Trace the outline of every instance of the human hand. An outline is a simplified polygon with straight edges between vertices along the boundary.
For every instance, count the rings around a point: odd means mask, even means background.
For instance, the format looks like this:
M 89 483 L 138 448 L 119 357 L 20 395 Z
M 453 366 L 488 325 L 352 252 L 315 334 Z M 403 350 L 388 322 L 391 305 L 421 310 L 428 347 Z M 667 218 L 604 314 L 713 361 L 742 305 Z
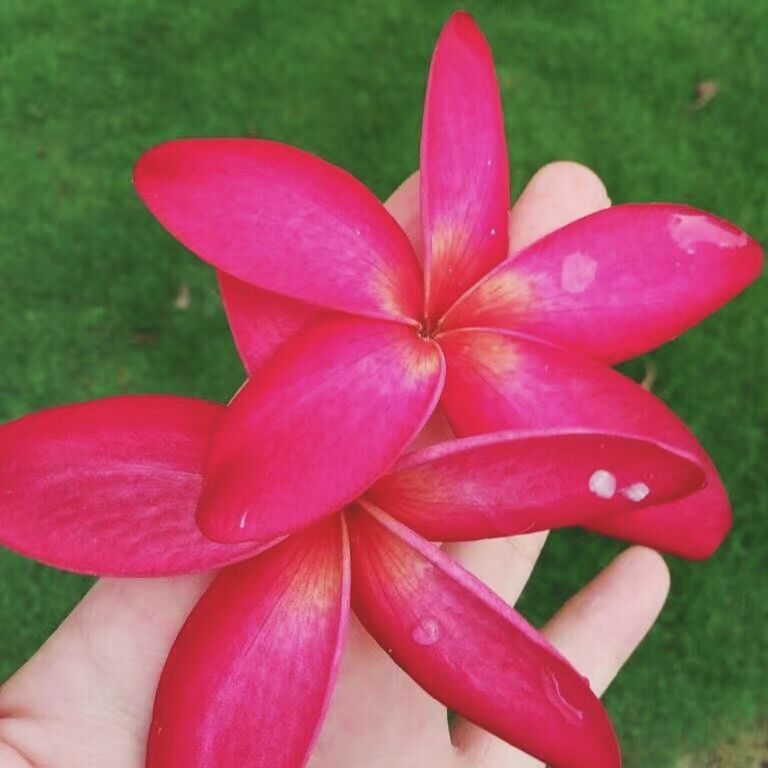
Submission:
M 155 688 L 169 648 L 188 613 L 211 579 L 210 574 L 173 579 L 100 581 L 32 660 L 0 689 L 0 768 L 71 768 L 101 764 L 117 768 L 142 768 Z M 449 733 L 445 709 L 414 684 L 353 620 L 333 700 L 309 768 L 432 768 L 527 768 L 540 764 L 473 725 L 458 719 Z M 661 557 L 638 546 L 627 551 L 559 611 L 544 630 L 551 641 L 602 692 L 653 623 L 668 591 L 668 573 Z M 533 179 L 512 212 L 513 251 L 557 227 L 609 203 L 602 186 L 592 173 L 570 163 L 547 166 Z M 449 546 L 452 555 L 513 605 L 527 581 L 545 539 L 541 533 L 509 539 Z M 417 181 L 412 177 L 390 201 L 390 208 L 412 237 L 418 239 Z

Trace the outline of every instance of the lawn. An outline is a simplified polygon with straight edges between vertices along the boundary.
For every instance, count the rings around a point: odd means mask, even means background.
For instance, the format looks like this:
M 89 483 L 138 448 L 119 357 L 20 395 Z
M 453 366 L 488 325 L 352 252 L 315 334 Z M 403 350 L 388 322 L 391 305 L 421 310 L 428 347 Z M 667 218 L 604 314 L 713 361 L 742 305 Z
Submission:
M 131 167 L 142 150 L 165 139 L 191 135 L 264 136 L 301 146 L 349 169 L 384 197 L 416 166 L 424 82 L 432 45 L 452 4 L 403 0 L 181 3 L 111 0 L 5 0 L 0 10 L 0 419 L 7 419 L 44 406 L 124 392 L 169 392 L 225 401 L 243 377 L 220 307 L 212 272 L 166 235 L 139 203 L 130 186 Z M 582 161 L 599 171 L 615 201 L 682 200 L 730 218 L 763 242 L 768 241 L 768 82 L 768 4 L 745 0 L 653 0 L 607 3 L 602 0 L 468 1 L 494 47 L 503 94 L 515 193 L 543 162 L 564 158 Z M 735 530 L 717 555 L 706 563 L 672 562 L 673 592 L 662 619 L 607 699 L 625 747 L 627 766 L 669 767 L 679 758 L 755 728 L 768 711 L 768 548 L 766 544 L 768 380 L 768 290 L 764 281 L 704 325 L 626 369 L 639 377 L 650 360 L 657 371 L 655 390 L 692 426 L 719 466 L 735 503 Z M 0 551 L 0 680 L 31 654 L 90 585 L 87 579 L 65 575 Z M 620 549 L 615 543 L 578 532 L 553 535 L 521 609 L 539 622 Z

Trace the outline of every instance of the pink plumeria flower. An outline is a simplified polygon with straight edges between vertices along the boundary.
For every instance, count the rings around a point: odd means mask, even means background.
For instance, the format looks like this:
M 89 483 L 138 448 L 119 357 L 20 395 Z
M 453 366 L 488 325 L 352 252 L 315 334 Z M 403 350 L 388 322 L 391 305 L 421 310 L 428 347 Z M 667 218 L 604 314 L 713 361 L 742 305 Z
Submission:
M 672 204 L 618 205 L 587 215 L 510 255 L 508 171 L 501 106 L 489 46 L 468 14 L 452 16 L 438 41 L 429 78 L 422 135 L 420 188 L 421 234 L 416 245 L 370 191 L 345 172 L 301 150 L 262 140 L 196 139 L 170 142 L 152 149 L 139 161 L 134 179 L 142 200 L 176 238 L 220 270 L 222 291 L 233 332 L 250 377 L 223 417 L 208 457 L 198 520 L 207 537 L 224 542 L 263 539 L 296 531 L 328 515 L 361 494 L 398 456 L 439 407 L 459 437 L 509 429 L 595 429 L 657 440 L 697 456 L 707 467 L 707 486 L 692 498 L 589 521 L 591 528 L 687 556 L 703 557 L 715 550 L 730 526 L 729 502 L 717 472 L 694 437 L 661 402 L 608 367 L 672 339 L 735 296 L 756 278 L 763 262 L 760 247 L 737 227 L 703 211 Z M 517 531 L 452 520 L 445 531 L 429 527 L 436 538 L 505 535 Z M 617 488 L 614 493 L 645 498 L 645 487 Z M 531 531 L 550 524 L 534 520 Z
M 241 140 L 178 141 L 150 151 L 137 167 L 136 183 L 144 200 L 178 238 L 217 267 L 234 336 L 251 378 L 227 408 L 188 399 L 155 396 L 119 398 L 40 412 L 0 428 L 0 541 L 51 565 L 95 574 L 164 575 L 227 566 L 201 599 L 174 645 L 158 688 L 147 759 L 148 767 L 302 766 L 308 758 L 332 689 L 350 606 L 378 642 L 435 697 L 492 732 L 555 766 L 613 768 L 620 760 L 609 720 L 586 683 L 523 619 L 427 540 L 473 539 L 576 524 L 692 556 L 708 554 L 730 525 L 727 499 L 714 469 L 695 439 L 657 400 L 601 364 L 639 353 L 677 334 L 744 288 L 760 269 L 760 248 L 730 224 L 681 206 L 624 206 L 583 218 L 508 258 L 508 175 L 501 114 L 490 51 L 469 17 L 459 13 L 447 25 L 435 54 L 427 97 L 421 178 L 422 237 L 404 220 L 414 242 L 361 183 L 315 157 L 276 143 Z M 402 454 L 439 406 L 460 438 Z
M 171 650 L 158 686 L 147 754 L 147 768 L 240 768 L 244 766 L 298 768 L 306 763 L 325 714 L 336 677 L 350 609 L 392 658 L 433 696 L 472 721 L 557 768 L 618 768 L 619 750 L 608 716 L 586 680 L 524 619 L 438 547 L 403 524 L 407 520 L 428 531 L 506 530 L 535 521 L 546 527 L 580 523 L 593 516 L 616 515 L 689 496 L 703 486 L 706 472 L 696 458 L 644 439 L 586 431 L 500 432 L 439 443 L 404 455 L 365 495 L 340 512 L 277 543 L 218 544 L 203 537 L 193 521 L 203 482 L 204 456 L 225 408 L 205 401 L 167 396 L 127 396 L 50 409 L 0 427 L 0 542 L 52 566 L 98 575 L 163 576 L 225 566 L 193 610 Z M 653 484 L 653 492 L 644 499 L 609 493 L 609 483 L 628 488 Z

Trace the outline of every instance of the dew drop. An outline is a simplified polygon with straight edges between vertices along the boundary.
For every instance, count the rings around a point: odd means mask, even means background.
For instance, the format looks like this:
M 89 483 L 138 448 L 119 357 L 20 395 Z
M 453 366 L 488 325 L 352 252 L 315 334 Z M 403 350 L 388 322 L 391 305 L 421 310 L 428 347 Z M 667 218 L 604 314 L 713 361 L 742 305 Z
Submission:
M 490 230 L 490 234 L 491 236 L 495 236 L 496 234 L 496 230 L 495 228 L 491 228 Z
M 594 281 L 596 275 L 598 264 L 596 259 L 581 252 L 577 251 L 567 255 L 563 260 L 561 270 L 561 288 L 569 293 L 580 293 L 586 290 Z
M 555 674 L 550 670 L 542 670 L 542 678 L 545 693 L 550 702 L 557 708 L 568 722 L 575 724 L 582 722 L 584 718 L 583 712 L 568 701 L 562 694 L 558 680 Z
M 609 499 L 613 497 L 616 491 L 616 479 L 614 475 L 608 471 L 603 469 L 599 469 L 590 476 L 588 486 L 591 492 L 600 498 Z
M 247 511 L 242 514 L 242 515 L 239 521 L 239 526 L 240 530 L 245 528 L 248 515 Z
M 642 501 L 650 494 L 650 489 L 648 485 L 642 482 L 637 482 L 621 490 L 622 495 L 631 501 L 638 502 Z
M 412 632 L 412 639 L 418 644 L 424 646 L 429 646 L 433 645 L 439 640 L 441 632 L 440 625 L 434 618 L 427 617 L 420 620 L 414 628 Z
M 690 254 L 696 253 L 699 245 L 713 245 L 720 248 L 739 248 L 745 246 L 748 242 L 748 235 L 734 227 L 702 214 L 685 214 L 679 213 L 671 216 L 668 222 L 668 230 L 672 238 L 678 246 Z

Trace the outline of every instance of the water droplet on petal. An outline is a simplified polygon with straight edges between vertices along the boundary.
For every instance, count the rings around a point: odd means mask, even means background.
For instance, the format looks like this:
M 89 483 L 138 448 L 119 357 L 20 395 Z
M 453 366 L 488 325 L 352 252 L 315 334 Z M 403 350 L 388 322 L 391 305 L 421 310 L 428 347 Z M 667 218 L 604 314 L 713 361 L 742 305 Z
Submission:
M 680 248 L 691 254 L 697 251 L 696 245 L 714 245 L 721 248 L 734 248 L 746 246 L 749 239 L 747 235 L 733 226 L 701 214 L 685 214 L 679 213 L 671 216 L 668 223 L 668 230 L 672 238 Z
M 245 528 L 248 515 L 247 511 L 242 514 L 239 523 L 240 530 Z
M 439 640 L 441 632 L 440 625 L 434 618 L 427 617 L 420 620 L 414 628 L 412 632 L 412 639 L 418 644 L 424 646 L 429 646 L 433 645 Z
M 593 282 L 596 275 L 598 264 L 596 259 L 581 252 L 577 251 L 567 255 L 563 260 L 561 270 L 561 288 L 569 293 L 580 293 L 586 290 Z
M 561 692 L 560 685 L 556 676 L 551 670 L 542 670 L 542 680 L 545 694 L 549 700 L 560 712 L 567 721 L 574 724 L 578 724 L 584 720 L 584 713 L 568 701 Z
M 638 502 L 642 501 L 650 494 L 650 489 L 648 485 L 642 482 L 637 482 L 621 490 L 622 495 L 631 501 Z
M 588 486 L 591 492 L 600 498 L 609 499 L 613 497 L 616 491 L 616 479 L 614 475 L 608 471 L 603 469 L 599 469 L 590 476 Z

